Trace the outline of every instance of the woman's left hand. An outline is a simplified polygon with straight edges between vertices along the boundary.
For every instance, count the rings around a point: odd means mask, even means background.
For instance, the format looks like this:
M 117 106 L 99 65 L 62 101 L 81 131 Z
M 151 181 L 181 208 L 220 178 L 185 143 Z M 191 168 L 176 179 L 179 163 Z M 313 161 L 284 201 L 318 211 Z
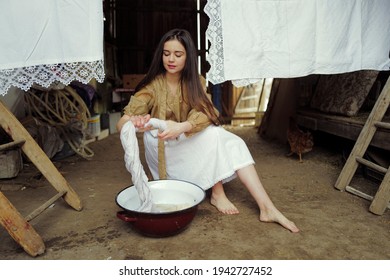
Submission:
M 188 131 L 192 128 L 192 125 L 188 122 L 183 122 L 181 123 L 168 120 L 170 121 L 166 121 L 167 127 L 164 131 L 158 134 L 158 137 L 163 140 L 174 140 L 178 138 L 180 134 L 181 134 Z

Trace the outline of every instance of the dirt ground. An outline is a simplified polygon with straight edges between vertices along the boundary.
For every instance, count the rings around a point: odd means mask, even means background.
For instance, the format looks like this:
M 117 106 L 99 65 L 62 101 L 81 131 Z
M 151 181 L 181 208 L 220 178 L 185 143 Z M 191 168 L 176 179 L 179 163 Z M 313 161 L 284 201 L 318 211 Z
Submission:
M 343 165 L 343 156 L 340 150 L 316 144 L 313 151 L 305 155 L 303 164 L 295 157 L 285 157 L 289 147 L 285 144 L 272 142 L 261 138 L 254 127 L 230 127 L 226 128 L 242 137 L 246 142 L 253 155 L 260 178 L 277 207 L 301 229 L 301 233 L 293 234 L 276 224 L 258 222 L 259 213 L 254 201 L 237 178 L 225 185 L 227 195 L 240 211 L 240 215 L 228 216 L 217 212 L 207 199 L 199 205 L 198 213 L 188 228 L 178 235 L 165 238 L 149 238 L 137 233 L 126 223 L 116 217 L 116 212 L 122 210 L 114 203 L 117 193 L 131 184 L 131 178 L 124 165 L 123 153 L 118 134 L 113 134 L 104 139 L 89 144 L 96 155 L 89 161 L 76 155 L 54 163 L 82 199 L 84 208 L 79 212 L 71 208 L 61 199 L 30 222 L 43 239 L 46 247 L 45 253 L 34 258 L 30 256 L 10 237 L 5 229 L 0 226 L 0 260 L 105 260 L 109 259 L 118 260 L 130 259 L 137 260 L 257 260 L 330 260 L 364 260 L 390 259 L 390 212 L 388 208 L 382 217 L 368 212 L 370 202 L 347 192 L 341 192 L 333 187 Z M 14 180 L 0 180 L 1 190 L 23 215 L 27 215 L 53 195 L 55 191 L 30 163 Z M 367 188 L 375 192 L 374 182 L 361 179 Z

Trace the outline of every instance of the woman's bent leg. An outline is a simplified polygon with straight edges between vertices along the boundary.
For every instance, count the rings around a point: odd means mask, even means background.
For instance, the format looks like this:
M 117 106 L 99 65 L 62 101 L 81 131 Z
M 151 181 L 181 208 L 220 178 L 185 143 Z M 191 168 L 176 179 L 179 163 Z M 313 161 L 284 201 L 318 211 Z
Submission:
M 237 173 L 241 181 L 246 187 L 253 197 L 257 203 L 260 209 L 260 221 L 267 222 L 274 222 L 278 223 L 284 227 L 292 232 L 299 232 L 298 227 L 291 221 L 286 218 L 274 205 L 264 188 L 255 169 L 254 165 L 250 165 L 237 171 Z

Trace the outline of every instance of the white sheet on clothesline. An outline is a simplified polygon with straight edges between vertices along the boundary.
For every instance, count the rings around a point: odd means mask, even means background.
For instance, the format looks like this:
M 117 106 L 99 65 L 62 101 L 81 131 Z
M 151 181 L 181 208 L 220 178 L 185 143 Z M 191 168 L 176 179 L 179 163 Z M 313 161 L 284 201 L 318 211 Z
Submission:
M 215 84 L 230 80 L 237 85 L 245 85 L 262 78 L 284 78 L 304 76 L 311 74 L 334 74 L 366 69 L 379 70 L 390 70 L 389 54 L 390 50 L 390 0 L 294 0 L 272 1 L 266 0 L 208 0 L 205 9 L 210 18 L 207 34 L 211 46 L 208 58 L 211 68 L 206 77 Z
M 95 61 L 103 59 L 103 17 L 101 0 L 33 0 L 20 0 L 16 1 L 0 1 L 0 37 L 0 69 L 10 69 L 45 64 L 87 61 Z
M 34 83 L 47 88 L 57 81 L 66 85 L 75 80 L 87 83 L 93 78 L 100 82 L 104 81 L 103 24 L 102 0 L 32 0 L 5 1 L 1 0 L 0 6 L 0 96 L 7 94 L 9 87 L 14 86 L 27 91 Z

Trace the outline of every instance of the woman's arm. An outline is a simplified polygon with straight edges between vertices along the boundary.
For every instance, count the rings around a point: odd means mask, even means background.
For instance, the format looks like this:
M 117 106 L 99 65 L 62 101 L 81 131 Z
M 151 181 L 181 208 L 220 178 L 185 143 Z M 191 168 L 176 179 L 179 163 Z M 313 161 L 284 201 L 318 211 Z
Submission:
M 128 121 L 130 121 L 131 116 L 130 118 L 130 116 L 125 114 L 125 115 L 122 116 L 117 123 L 116 126 L 117 131 L 120 132 L 124 124 Z
M 148 130 L 143 127 L 150 119 L 149 113 L 153 105 L 154 101 L 153 89 L 149 87 L 145 87 L 130 98 L 130 100 L 126 107 L 123 109 L 124 114 L 117 123 L 116 127 L 118 132 L 120 132 L 123 126 L 127 121 L 131 121 L 138 130 L 141 131 Z
M 192 129 L 192 125 L 189 121 L 181 122 L 169 121 L 171 120 L 167 121 L 166 120 L 167 126 L 167 128 L 162 132 L 158 134 L 158 137 L 163 140 L 172 140 L 177 138 L 180 134 L 185 133 L 191 130 Z

